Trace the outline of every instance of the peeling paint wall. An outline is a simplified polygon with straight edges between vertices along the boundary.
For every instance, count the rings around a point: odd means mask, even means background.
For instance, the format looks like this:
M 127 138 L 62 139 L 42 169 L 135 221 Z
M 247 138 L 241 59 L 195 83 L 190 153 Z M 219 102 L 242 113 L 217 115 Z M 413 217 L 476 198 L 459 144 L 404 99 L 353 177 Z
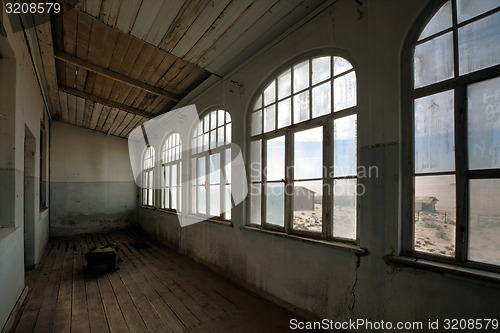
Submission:
M 134 181 L 128 155 L 128 146 L 126 140 L 60 122 L 53 121 L 51 130 L 50 191 L 50 232 L 51 236 L 79 234 L 127 228 L 137 223 L 137 187 Z
M 39 195 L 40 163 L 40 125 L 42 120 L 47 128 L 48 121 L 39 87 L 23 32 L 12 32 L 11 19 L 16 19 L 17 15 L 8 17 L 3 9 L 0 14 L 7 36 L 0 35 L 0 198 L 0 330 L 4 326 L 25 285 L 25 267 L 35 267 L 41 258 L 48 242 L 48 210 L 40 209 Z M 25 174 L 24 157 L 26 132 L 32 133 L 32 149 L 30 153 L 32 163 L 29 172 Z M 25 229 L 26 215 L 30 216 L 30 227 Z M 27 184 L 31 191 L 25 191 L 25 175 Z
M 255 95 L 272 73 L 277 71 L 286 63 L 309 51 L 336 48 L 348 53 L 354 64 L 358 80 L 359 130 L 359 164 L 366 166 L 378 166 L 379 178 L 359 179 L 366 187 L 366 194 L 359 198 L 360 245 L 369 250 L 369 255 L 360 257 L 340 249 L 270 235 L 240 228 L 245 222 L 244 203 L 232 209 L 233 227 L 205 222 L 180 229 L 176 215 L 155 210 L 139 208 L 140 224 L 147 233 L 173 248 L 198 260 L 238 281 L 258 289 L 318 317 L 339 320 L 354 318 L 391 321 L 402 321 L 453 318 L 482 318 L 498 316 L 500 287 L 473 280 L 409 268 L 394 268 L 384 262 L 384 256 L 398 252 L 400 233 L 399 195 L 400 177 L 401 52 L 407 35 L 413 23 L 429 1 L 396 0 L 362 1 L 340 0 L 221 82 L 216 81 L 200 95 L 185 98 L 180 106 L 195 103 L 200 112 L 214 106 L 223 106 L 230 112 L 233 126 L 233 141 L 246 150 L 248 127 L 246 115 Z M 240 82 L 241 87 L 230 81 Z

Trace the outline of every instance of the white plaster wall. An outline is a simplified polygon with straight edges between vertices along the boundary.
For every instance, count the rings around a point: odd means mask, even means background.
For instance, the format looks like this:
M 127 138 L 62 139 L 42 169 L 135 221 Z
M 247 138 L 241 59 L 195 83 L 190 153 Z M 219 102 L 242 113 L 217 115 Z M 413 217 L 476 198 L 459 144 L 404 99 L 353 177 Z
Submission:
M 306 52 L 326 48 L 338 48 L 347 53 L 355 65 L 358 81 L 359 164 L 364 166 L 377 165 L 379 170 L 378 179 L 360 179 L 368 191 L 359 200 L 360 245 L 370 250 L 368 255 L 358 258 L 353 254 L 337 249 L 240 229 L 245 222 L 244 205 L 240 204 L 232 210 L 234 228 L 206 222 L 180 229 L 175 215 L 149 209 L 140 208 L 140 223 L 144 230 L 166 244 L 226 274 L 232 278 L 254 286 L 316 316 L 339 320 L 354 318 L 393 321 L 453 318 L 479 318 L 498 316 L 500 293 L 498 286 L 416 269 L 395 269 L 384 261 L 385 255 L 398 253 L 400 229 L 399 198 L 400 174 L 401 54 L 405 39 L 414 21 L 429 1 L 399 0 L 362 1 L 362 7 L 352 0 L 340 0 L 258 57 L 198 96 L 187 96 L 179 106 L 195 103 L 200 112 L 218 104 L 223 106 L 231 113 L 233 127 L 233 141 L 246 150 L 248 130 L 246 115 L 256 93 L 261 90 L 266 80 L 287 62 Z M 244 86 L 240 87 L 230 81 L 238 82 Z
M 127 140 L 56 121 L 51 125 L 50 198 L 51 215 L 50 220 L 50 228 L 52 236 L 86 233 L 125 228 L 135 225 L 137 221 L 137 188 L 135 184 L 128 155 L 128 145 Z
M 2 20 L 7 32 L 7 38 L 0 37 L 2 56 L 0 60 L 0 136 L 1 140 L 0 157 L 1 189 L 0 240 L 0 328 L 4 325 L 13 307 L 24 287 L 24 145 L 25 125 L 33 134 L 36 141 L 36 146 L 34 158 L 35 162 L 33 182 L 38 185 L 39 176 L 39 144 L 40 122 L 44 119 L 47 127 L 48 123 L 44 110 L 44 105 L 24 37 L 22 32 L 13 32 L 10 23 L 12 17 L 8 17 L 2 8 Z M 29 258 L 27 264 L 32 267 L 39 262 L 48 241 L 48 210 L 40 213 L 39 200 L 39 187 L 35 186 L 34 196 L 30 197 L 30 206 L 33 211 L 34 220 L 33 243 L 26 245 L 32 249 L 33 256 Z

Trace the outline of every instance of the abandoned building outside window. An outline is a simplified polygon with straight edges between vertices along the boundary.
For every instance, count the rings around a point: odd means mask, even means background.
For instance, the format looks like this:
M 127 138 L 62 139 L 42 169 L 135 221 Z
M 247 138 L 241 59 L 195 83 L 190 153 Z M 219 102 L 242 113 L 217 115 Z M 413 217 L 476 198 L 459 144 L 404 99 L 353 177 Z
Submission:
M 343 57 L 327 55 L 303 60 L 284 70 L 268 84 L 258 96 L 250 115 L 250 163 L 249 224 L 266 228 L 315 237 L 353 241 L 357 239 L 357 197 L 356 193 L 357 177 L 357 92 L 356 73 L 351 63 Z
M 412 249 L 413 255 L 454 262 L 460 262 L 466 265 L 490 269 L 500 264 L 500 211 L 496 194 L 500 189 L 500 51 L 496 45 L 500 35 L 500 7 L 498 1 L 482 1 L 450 0 L 445 3 L 426 24 L 414 45 L 413 64 L 412 118 L 405 126 L 413 121 L 413 185 L 413 208 Z

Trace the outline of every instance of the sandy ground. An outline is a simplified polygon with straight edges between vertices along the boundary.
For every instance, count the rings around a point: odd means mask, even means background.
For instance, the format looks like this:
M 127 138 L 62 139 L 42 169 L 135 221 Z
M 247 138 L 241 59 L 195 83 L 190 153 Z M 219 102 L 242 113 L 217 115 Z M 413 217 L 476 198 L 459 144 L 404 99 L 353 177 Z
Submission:
M 311 210 L 307 211 L 294 211 L 294 228 L 300 230 L 304 230 L 318 232 L 322 231 L 322 204 L 315 204 L 314 211 Z
M 418 251 L 455 257 L 455 230 L 456 218 L 446 213 L 441 213 L 421 212 L 415 214 L 415 249 Z
M 335 206 L 333 219 L 334 229 L 334 236 L 350 239 L 354 239 L 356 237 L 355 214 L 355 208 L 352 206 Z M 294 228 L 300 230 L 304 230 L 316 232 L 322 232 L 322 204 L 315 204 L 315 211 L 294 211 Z

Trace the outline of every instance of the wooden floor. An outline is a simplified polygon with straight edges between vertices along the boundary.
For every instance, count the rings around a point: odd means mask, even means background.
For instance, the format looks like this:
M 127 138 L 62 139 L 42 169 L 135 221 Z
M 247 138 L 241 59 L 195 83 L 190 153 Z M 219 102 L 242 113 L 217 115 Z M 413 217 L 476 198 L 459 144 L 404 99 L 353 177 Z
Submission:
M 27 273 L 26 279 L 30 289 L 21 314 L 13 332 L 203 332 L 289 332 L 289 319 L 298 317 L 283 309 L 236 286 L 192 260 L 168 249 L 134 231 L 123 231 L 107 234 L 85 235 L 68 238 L 57 238 L 52 240 L 38 269 Z M 112 242 L 119 246 L 120 270 L 97 277 L 84 273 L 85 263 L 84 254 L 91 248 Z M 143 241 L 151 248 L 137 249 L 129 244 Z

